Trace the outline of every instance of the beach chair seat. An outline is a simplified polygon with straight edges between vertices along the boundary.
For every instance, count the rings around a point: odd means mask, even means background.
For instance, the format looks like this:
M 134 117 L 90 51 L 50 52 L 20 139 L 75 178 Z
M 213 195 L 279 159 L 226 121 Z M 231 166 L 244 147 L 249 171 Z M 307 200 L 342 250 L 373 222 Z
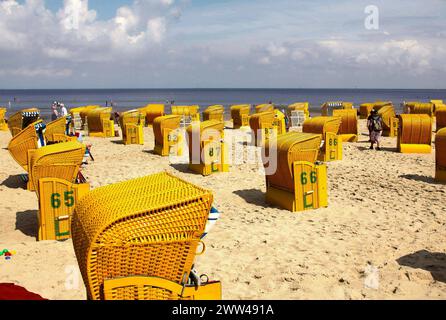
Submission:
M 222 105 L 215 105 L 213 106 L 209 106 L 203 113 L 203 121 L 214 120 L 222 122 L 224 122 L 224 112 L 225 114 L 224 106 Z
M 10 140 L 8 147 L 9 152 L 13 158 L 24 170 L 28 172 L 28 165 L 29 153 L 36 149 L 44 146 L 45 142 L 44 135 L 45 125 L 40 119 L 20 132 Z
M 270 146 L 266 146 L 265 154 L 271 155 L 274 151 L 270 148 L 277 148 L 277 169 L 266 173 L 266 182 L 267 186 L 266 199 L 267 203 L 272 204 L 293 212 L 308 210 L 327 206 L 327 172 L 326 165 L 315 163 L 317 159 L 321 142 L 321 135 L 307 133 L 290 132 L 280 135 L 277 139 L 277 145 Z M 265 170 L 267 170 L 266 164 L 271 165 L 270 161 L 264 158 Z
M 203 176 L 207 176 L 217 172 L 229 172 L 229 166 L 227 162 L 227 148 L 224 139 L 224 125 L 222 122 L 215 120 L 211 120 L 193 124 L 187 128 L 189 151 L 189 168 L 193 171 L 203 175 Z
M 344 142 L 357 142 L 359 134 L 358 127 L 358 117 L 356 109 L 343 109 L 341 110 L 333 110 L 333 116 L 341 118 L 341 126 L 339 130 L 339 134 Z
M 402 153 L 431 153 L 432 149 L 432 118 L 426 114 L 403 114 L 399 116 L 398 145 L 398 151 Z
M 435 180 L 441 182 L 446 183 L 446 128 L 442 128 L 437 132 L 435 141 L 436 157 L 436 171 Z
M 76 137 L 70 136 L 71 119 L 71 115 L 67 115 L 69 116 L 62 117 L 56 120 L 51 122 L 46 125 L 45 136 L 46 144 L 51 144 L 55 143 L 73 141 L 77 139 Z
M 310 106 L 308 102 L 296 102 L 298 103 L 294 103 L 288 106 L 287 110 L 287 114 L 290 118 L 291 116 L 293 111 L 303 111 L 305 115 L 305 120 L 310 118 L 310 114 L 309 107 Z
M 133 144 L 137 144 L 144 145 L 143 127 L 145 122 L 145 117 L 143 113 L 139 110 L 132 110 L 121 113 L 119 120 L 120 126 L 122 131 L 123 141 L 125 145 Z
M 176 177 L 166 172 L 95 189 L 80 199 L 74 211 L 72 226 L 73 246 L 87 291 L 88 298 L 93 300 L 108 299 L 126 300 L 157 299 L 206 298 L 221 299 L 220 287 L 202 291 L 195 296 L 196 292 L 188 286 L 195 257 L 200 246 L 200 237 L 204 232 L 213 200 L 212 193 Z M 185 289 L 179 292 L 178 285 Z
M 99 137 L 103 138 L 110 137 L 114 137 L 115 135 L 114 124 L 114 120 L 111 120 L 111 116 L 112 108 L 94 108 L 86 113 L 86 120 L 88 128 L 89 135 L 93 137 Z
M 29 171 L 29 181 L 28 189 L 35 192 L 37 189 L 39 179 L 46 178 L 56 178 L 65 180 L 71 183 L 75 182 L 77 176 L 85 154 L 86 146 L 78 141 L 72 141 L 45 146 L 30 152 L 28 167 Z
M 260 104 L 255 107 L 256 113 L 261 113 L 265 112 L 274 111 L 275 108 L 273 104 Z
M 335 101 L 331 101 L 333 102 L 327 102 L 322 105 L 321 111 L 321 115 L 324 116 L 333 116 L 334 114 L 333 115 L 334 110 L 348 110 L 353 109 L 353 103 L 349 102 Z
M 155 143 L 155 147 L 154 152 L 159 155 L 163 156 L 181 156 L 183 152 L 182 147 L 183 139 L 183 135 L 180 129 L 181 123 L 181 116 L 177 115 L 169 115 L 156 118 L 153 123 L 153 128 Z
M 439 105 L 439 103 L 436 107 L 436 128 L 437 132 L 443 128 L 446 128 L 446 105 Z
M 343 154 L 343 143 L 342 139 L 338 134 L 340 127 L 341 123 L 341 119 L 338 117 L 315 117 L 304 122 L 302 131 L 305 133 L 321 134 L 322 138 L 322 145 L 318 156 L 318 160 L 327 162 L 331 161 L 342 160 Z
M 231 116 L 233 123 L 233 129 L 238 129 L 244 127 L 248 127 L 249 125 L 249 119 L 251 106 L 249 105 L 235 105 L 231 106 Z
M 171 107 L 172 113 L 172 115 L 180 115 L 183 119 L 188 117 L 193 121 L 200 121 L 200 112 L 199 114 L 200 107 L 197 105 L 193 105 L 189 106 L 173 106 Z
M 5 108 L 0 108 L 0 131 L 6 131 L 8 130 L 8 126 L 6 122 L 6 113 L 7 109 Z
M 31 108 L 29 109 L 25 109 L 18 112 L 9 117 L 8 122 L 8 126 L 12 136 L 14 137 L 31 124 L 34 123 L 40 119 L 40 110 L 36 108 Z
M 144 107 L 139 109 L 141 113 L 142 113 L 145 120 L 145 126 L 149 126 L 153 125 L 154 119 L 158 117 L 166 115 L 165 114 L 165 105 L 163 104 L 149 104 Z

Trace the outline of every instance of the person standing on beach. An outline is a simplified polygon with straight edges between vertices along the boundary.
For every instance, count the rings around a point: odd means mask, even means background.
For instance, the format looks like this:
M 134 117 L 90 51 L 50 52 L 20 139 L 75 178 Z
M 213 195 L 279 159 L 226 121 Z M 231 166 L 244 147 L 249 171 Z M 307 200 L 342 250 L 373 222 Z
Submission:
M 377 150 L 381 150 L 380 146 L 380 142 L 382 134 L 383 128 L 383 120 L 376 110 L 372 110 L 371 114 L 368 119 L 367 126 L 369 130 L 370 134 L 370 139 L 371 145 L 370 149 L 372 150 L 374 149 L 374 145 L 376 142 L 377 146 Z
M 60 104 L 60 116 L 63 117 L 67 116 L 68 115 L 68 111 L 64 104 Z
M 51 121 L 54 121 L 58 119 L 59 111 L 58 113 L 57 106 L 57 102 L 54 102 L 52 105 L 51 110 L 52 108 Z

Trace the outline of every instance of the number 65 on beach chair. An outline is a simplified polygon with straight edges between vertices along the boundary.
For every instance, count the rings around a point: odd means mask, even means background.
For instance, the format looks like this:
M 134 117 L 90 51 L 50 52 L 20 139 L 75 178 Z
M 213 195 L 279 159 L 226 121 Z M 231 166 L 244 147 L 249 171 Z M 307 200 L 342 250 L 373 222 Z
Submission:
M 205 299 L 216 300 L 221 299 L 221 282 L 209 282 L 206 276 L 196 277 L 192 269 L 197 251 L 204 251 L 204 245 L 200 245 L 200 239 L 204 232 L 213 200 L 212 193 L 167 173 L 160 173 L 149 176 L 95 189 L 83 197 L 75 208 L 72 226 L 73 245 L 89 299 L 96 300 L 108 299 L 115 300 L 162 300 Z
M 265 153 L 270 155 L 273 153 L 272 148 L 277 148 L 277 168 L 270 173 L 268 171 L 266 177 L 267 186 L 266 201 L 271 204 L 276 205 L 293 212 L 310 210 L 328 206 L 327 195 L 327 172 L 326 165 L 322 164 L 314 164 L 318 156 L 319 149 L 321 142 L 321 135 L 305 133 L 290 132 L 279 136 L 277 140 L 277 145 L 267 145 Z M 268 169 L 265 162 L 265 169 Z M 267 166 L 271 166 L 270 162 Z

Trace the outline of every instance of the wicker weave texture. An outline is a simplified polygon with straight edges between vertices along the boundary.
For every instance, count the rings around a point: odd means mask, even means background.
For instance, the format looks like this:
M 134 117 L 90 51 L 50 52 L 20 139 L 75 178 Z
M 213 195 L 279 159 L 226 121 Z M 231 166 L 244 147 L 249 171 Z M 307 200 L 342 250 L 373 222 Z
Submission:
M 340 117 L 341 119 L 341 126 L 339 130 L 339 134 L 351 134 L 358 135 L 358 124 L 357 111 L 354 109 L 346 109 L 342 110 L 333 110 L 333 116 L 336 117 Z
M 77 206 L 73 215 L 72 232 L 74 248 L 89 297 L 93 299 L 102 299 L 101 290 L 104 280 L 129 276 L 149 276 L 160 277 L 181 284 L 185 275 L 189 275 L 200 238 L 204 231 L 213 200 L 212 193 L 180 179 L 168 173 L 161 173 L 95 189 L 83 198 Z
M 59 142 L 61 137 L 65 136 L 66 134 L 67 117 L 62 117 L 58 119 L 47 124 L 45 132 L 45 140 L 48 142 Z
M 180 128 L 181 120 L 181 116 L 175 115 L 168 115 L 166 116 L 158 117 L 154 120 L 153 124 L 153 128 L 155 140 L 155 144 L 158 145 L 163 146 L 164 140 L 164 135 L 165 129 L 175 130 L 179 128 Z
M 296 102 L 298 103 L 294 103 L 288 106 L 287 111 L 288 116 L 291 116 L 291 112 L 294 111 L 304 111 L 304 113 L 307 119 L 310 117 L 309 104 L 308 102 Z
M 222 105 L 216 105 L 212 106 L 209 106 L 203 113 L 203 121 L 215 120 L 218 121 L 223 122 L 224 120 L 224 111 L 225 113 L 224 106 Z
M 112 108 L 95 108 L 91 110 L 90 110 L 85 114 L 88 118 L 87 123 L 88 121 L 88 131 L 91 133 L 101 133 L 105 132 L 104 123 L 105 121 L 109 121 L 111 117 Z
M 172 113 L 173 115 L 190 116 L 198 115 L 200 107 L 197 105 L 194 105 L 190 106 L 172 106 Z
M 333 112 L 335 110 L 346 110 L 353 109 L 353 103 L 349 102 L 335 101 L 330 101 L 332 102 L 327 102 L 322 105 L 321 111 L 321 115 L 324 116 L 329 116 L 334 115 Z
M 431 117 L 435 116 L 434 115 L 434 105 L 431 103 L 415 103 L 411 108 L 411 114 L 425 114 Z
M 122 132 L 123 140 L 126 141 L 127 137 L 126 133 L 127 133 L 126 125 L 130 125 L 136 125 L 134 126 L 142 125 L 142 122 L 145 122 L 145 118 L 143 121 L 144 114 L 139 110 L 129 110 L 131 111 L 127 111 L 120 114 L 119 121 Z
M 396 116 L 395 111 L 393 106 L 388 106 L 385 106 L 379 109 L 378 114 L 382 117 L 383 123 L 383 130 L 386 131 L 390 131 L 392 127 L 392 122 L 393 120 Z
M 311 119 L 305 121 L 303 125 L 303 133 L 309 133 L 320 134 L 324 135 L 327 133 L 331 133 L 338 134 L 340 127 L 341 123 L 341 119 L 337 117 L 327 117 L 321 116 L 319 117 L 315 117 Z
M 15 161 L 27 171 L 28 171 L 28 151 L 37 149 L 38 145 L 38 138 L 36 130 L 34 126 L 43 122 L 40 120 L 30 125 L 25 129 L 20 132 L 10 140 L 8 147 L 9 152 Z
M 277 146 L 267 144 L 265 154 L 270 156 L 273 154 L 271 148 L 277 147 L 277 169 L 274 174 L 267 176 L 267 180 L 271 186 L 290 191 L 294 191 L 293 166 L 293 162 L 300 161 L 305 161 L 313 163 L 317 160 L 319 150 L 322 138 L 320 134 L 316 134 L 292 132 L 277 136 Z M 268 159 L 264 159 L 264 163 L 266 163 Z M 272 165 L 269 162 L 268 165 Z
M 40 118 L 40 110 L 36 108 L 31 108 L 29 109 L 25 109 L 18 112 L 9 117 L 8 122 L 8 126 L 13 137 L 17 135 L 20 131 L 26 128 L 31 124 L 39 120 Z
M 399 126 L 398 144 L 424 144 L 431 145 L 432 139 L 432 118 L 425 114 L 403 114 L 399 116 L 400 122 L 399 121 L 400 128 Z

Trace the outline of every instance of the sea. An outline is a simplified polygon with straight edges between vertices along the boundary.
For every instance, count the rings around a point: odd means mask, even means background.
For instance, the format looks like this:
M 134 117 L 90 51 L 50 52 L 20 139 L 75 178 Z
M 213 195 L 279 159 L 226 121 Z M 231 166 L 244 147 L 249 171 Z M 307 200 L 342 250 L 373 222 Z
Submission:
M 49 119 L 51 103 L 57 101 L 65 104 L 68 109 L 79 106 L 92 105 L 113 106 L 114 110 L 118 112 L 138 108 L 151 103 L 162 103 L 166 105 L 168 112 L 171 105 L 199 105 L 203 111 L 209 105 L 223 105 L 228 109 L 233 104 L 249 104 L 256 105 L 266 103 L 273 103 L 280 108 L 295 102 L 309 102 L 311 114 L 320 114 L 321 105 L 328 101 L 340 101 L 353 102 L 358 108 L 361 103 L 379 101 L 393 101 L 397 112 L 402 112 L 401 104 L 405 101 L 429 101 L 433 99 L 446 99 L 446 89 L 312 89 L 74 89 L 70 90 L 60 89 L 55 90 L 46 89 L 44 90 L 0 90 L 0 106 L 8 108 L 7 114 L 10 115 L 24 108 L 36 107 L 41 110 L 41 114 L 44 119 Z

